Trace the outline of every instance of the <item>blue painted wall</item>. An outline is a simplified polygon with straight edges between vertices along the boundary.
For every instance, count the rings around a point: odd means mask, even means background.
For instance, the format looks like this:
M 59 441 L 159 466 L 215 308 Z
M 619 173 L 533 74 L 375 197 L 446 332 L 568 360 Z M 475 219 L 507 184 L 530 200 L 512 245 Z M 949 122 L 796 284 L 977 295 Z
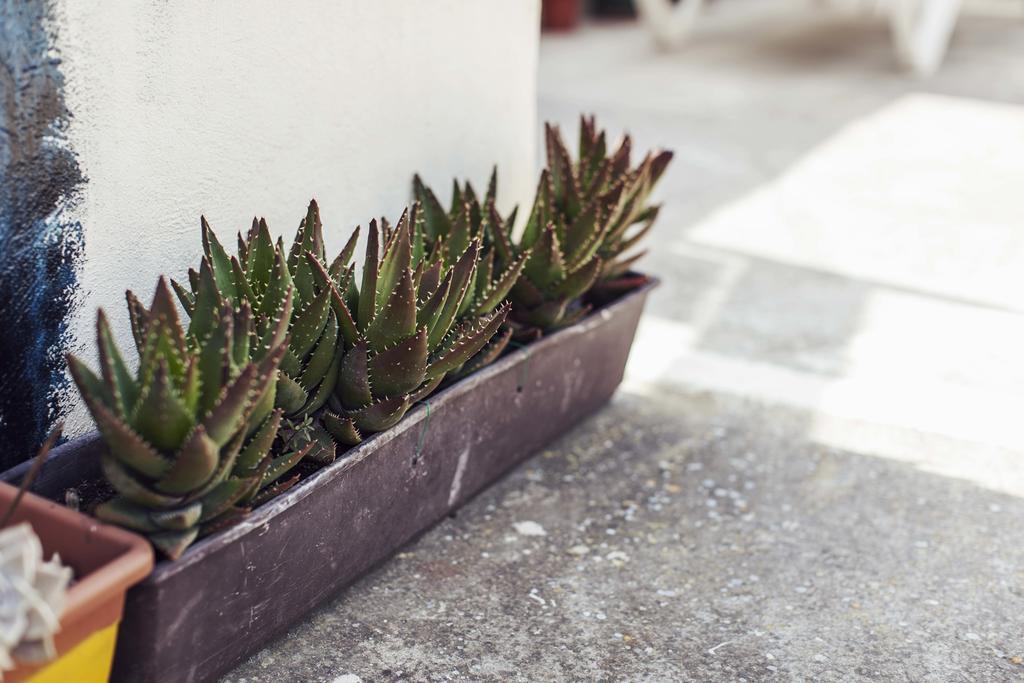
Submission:
M 0 466 L 7 468 L 32 454 L 68 402 L 60 399 L 70 390 L 65 376 L 63 355 L 69 344 L 69 319 L 76 300 L 76 266 L 83 251 L 83 228 L 68 213 L 84 181 L 73 151 L 66 145 L 65 132 L 71 118 L 65 107 L 59 54 L 55 50 L 52 19 L 48 3 L 0 0 Z

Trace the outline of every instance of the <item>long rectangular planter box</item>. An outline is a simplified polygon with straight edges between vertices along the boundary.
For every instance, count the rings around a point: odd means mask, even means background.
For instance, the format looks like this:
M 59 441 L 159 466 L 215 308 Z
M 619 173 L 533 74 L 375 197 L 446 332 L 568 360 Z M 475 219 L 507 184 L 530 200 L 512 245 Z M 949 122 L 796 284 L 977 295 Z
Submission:
M 578 323 L 507 355 L 496 363 L 440 392 L 413 410 L 393 429 L 377 434 L 281 496 L 260 507 L 240 523 L 193 545 L 179 561 L 159 563 L 152 575 L 129 591 L 115 660 L 113 680 L 133 683 L 210 681 L 254 653 L 318 605 L 340 591 L 495 480 L 607 402 L 620 382 L 644 303 L 654 281 L 597 310 Z M 65 489 L 99 473 L 98 458 L 103 443 L 94 435 L 71 442 L 55 450 L 33 489 L 41 494 L 60 499 Z M 4 474 L 4 479 L 17 480 L 21 467 Z

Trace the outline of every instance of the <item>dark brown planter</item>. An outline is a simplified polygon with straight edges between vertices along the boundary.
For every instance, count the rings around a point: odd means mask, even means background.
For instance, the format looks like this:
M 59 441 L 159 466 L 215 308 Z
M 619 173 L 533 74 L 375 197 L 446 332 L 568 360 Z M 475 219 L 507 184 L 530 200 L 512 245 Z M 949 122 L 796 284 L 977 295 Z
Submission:
M 567 31 L 573 29 L 579 24 L 582 12 L 582 0 L 542 0 L 542 26 L 544 30 Z
M 10 523 L 29 522 L 41 542 L 46 559 L 58 552 L 63 563 L 73 569 L 75 581 L 68 590 L 66 605 L 60 619 L 61 628 L 54 638 L 57 656 L 52 662 L 38 665 L 18 664 L 16 668 L 3 674 L 3 680 L 12 683 L 22 681 L 105 680 L 110 668 L 114 645 L 128 587 L 149 574 L 153 564 L 153 552 L 145 538 L 98 521 L 28 492 L 22 499 L 12 515 Z M 0 481 L 0 510 L 6 510 L 17 495 L 17 488 Z
M 150 577 L 129 592 L 113 679 L 132 683 L 209 681 L 254 653 L 304 615 L 397 551 L 400 547 L 608 401 L 619 384 L 647 294 L 658 283 L 650 282 L 590 314 L 583 321 L 520 349 L 430 398 L 389 431 L 377 434 L 281 496 L 260 507 L 240 523 L 192 546 L 178 562 L 161 562 Z M 59 497 L 63 490 L 98 470 L 96 463 L 101 443 L 93 436 L 55 450 L 36 484 L 47 495 Z M 3 476 L 17 478 L 14 469 Z

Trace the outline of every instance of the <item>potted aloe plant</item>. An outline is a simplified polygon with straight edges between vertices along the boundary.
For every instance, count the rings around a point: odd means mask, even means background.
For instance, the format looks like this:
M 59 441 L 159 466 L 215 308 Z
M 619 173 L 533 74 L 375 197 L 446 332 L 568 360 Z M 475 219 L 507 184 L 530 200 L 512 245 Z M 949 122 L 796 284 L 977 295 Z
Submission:
M 83 509 L 146 536 L 164 558 L 149 577 L 130 591 L 113 673 L 122 680 L 144 681 L 213 679 L 607 401 L 620 382 L 645 299 L 655 281 L 631 271 L 637 245 L 659 212 L 648 200 L 672 153 L 653 153 L 632 165 L 630 138 L 612 147 L 592 119 L 583 118 L 575 159 L 554 127 L 546 128 L 548 160 L 522 234 L 514 230 L 516 212 L 498 213 L 496 173 L 483 194 L 457 182 L 447 209 L 419 177 L 414 178 L 415 203 L 393 224 L 384 219 L 369 223 L 361 264 L 354 263 L 358 228 L 334 258 L 326 252 L 318 205 L 312 201 L 289 248 L 274 239 L 265 220 L 255 220 L 232 254 L 201 219 L 203 259 L 181 282 L 160 279 L 149 307 L 127 295 L 138 363 L 126 362 L 101 311 L 97 326 L 98 370 L 72 356 L 68 365 L 99 431 L 61 446 L 43 470 L 36 488 L 53 499 L 63 499 L 89 481 L 112 494 L 84 496 Z M 4 475 L 14 481 L 25 473 L 22 467 Z
M 6 510 L 0 523 L 0 678 L 7 682 L 62 683 L 68 681 L 108 681 L 127 588 L 146 576 L 153 566 L 153 553 L 145 539 L 115 527 L 99 523 L 84 515 L 0 481 L 0 510 Z M 57 435 L 56 431 L 43 447 L 37 462 L 41 462 Z

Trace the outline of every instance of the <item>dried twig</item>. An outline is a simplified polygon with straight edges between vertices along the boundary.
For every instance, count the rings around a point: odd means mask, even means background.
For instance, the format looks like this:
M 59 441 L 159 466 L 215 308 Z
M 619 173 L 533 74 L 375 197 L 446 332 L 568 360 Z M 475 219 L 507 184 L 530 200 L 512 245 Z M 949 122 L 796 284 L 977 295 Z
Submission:
M 10 519 L 25 493 L 38 475 L 53 446 L 61 435 L 63 424 L 59 422 L 51 432 L 37 454 L 30 469 L 21 482 L 18 493 L 0 520 L 0 528 L 6 527 Z

